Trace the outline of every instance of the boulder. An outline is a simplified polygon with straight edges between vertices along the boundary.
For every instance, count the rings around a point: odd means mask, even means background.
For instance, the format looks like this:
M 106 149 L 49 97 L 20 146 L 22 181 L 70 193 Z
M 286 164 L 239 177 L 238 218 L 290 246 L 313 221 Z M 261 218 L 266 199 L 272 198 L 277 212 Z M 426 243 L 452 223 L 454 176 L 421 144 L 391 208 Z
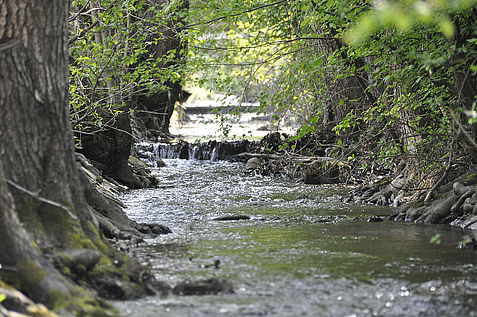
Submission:
M 69 268 L 72 272 L 80 274 L 84 273 L 93 269 L 96 264 L 98 263 L 101 258 L 102 254 L 98 251 L 93 249 L 75 249 L 61 252 L 57 256 L 57 260 L 60 264 L 65 266 Z
M 151 234 L 151 233 L 159 235 L 172 233 L 171 229 L 165 225 L 153 223 L 152 224 L 146 223 L 141 223 L 137 224 L 136 229 L 142 233 L 147 234 Z
M 246 162 L 246 164 L 245 169 L 248 171 L 260 169 L 263 163 L 262 162 L 259 158 L 253 157 Z
M 154 291 L 150 289 L 147 290 L 134 283 L 113 278 L 104 277 L 100 277 L 95 280 L 95 289 L 101 293 L 106 299 L 123 300 L 130 300 L 154 294 Z

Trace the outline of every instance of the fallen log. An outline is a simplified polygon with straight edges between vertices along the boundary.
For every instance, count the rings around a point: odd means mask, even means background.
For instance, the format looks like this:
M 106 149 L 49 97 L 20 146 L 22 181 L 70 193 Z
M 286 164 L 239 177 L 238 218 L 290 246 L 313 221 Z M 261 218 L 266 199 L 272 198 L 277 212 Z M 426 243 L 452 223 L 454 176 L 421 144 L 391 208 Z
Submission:
M 278 154 L 258 153 L 251 153 L 246 152 L 235 155 L 239 158 L 244 159 L 257 158 L 267 160 L 290 160 L 296 162 L 306 163 L 310 162 L 319 161 L 323 162 L 330 161 L 335 162 L 342 165 L 349 165 L 349 163 L 345 161 L 339 160 L 335 158 L 330 157 L 314 156 L 308 156 L 292 155 L 286 154 L 282 155 Z

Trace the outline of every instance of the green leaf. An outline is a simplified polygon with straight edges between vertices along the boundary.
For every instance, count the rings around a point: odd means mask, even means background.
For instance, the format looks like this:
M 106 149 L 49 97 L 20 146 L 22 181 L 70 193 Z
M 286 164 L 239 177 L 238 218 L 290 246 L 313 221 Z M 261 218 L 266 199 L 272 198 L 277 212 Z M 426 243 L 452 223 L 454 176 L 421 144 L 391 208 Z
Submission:
M 441 242 L 441 234 L 437 234 L 435 235 L 431 238 L 430 243 L 435 244 L 440 244 Z

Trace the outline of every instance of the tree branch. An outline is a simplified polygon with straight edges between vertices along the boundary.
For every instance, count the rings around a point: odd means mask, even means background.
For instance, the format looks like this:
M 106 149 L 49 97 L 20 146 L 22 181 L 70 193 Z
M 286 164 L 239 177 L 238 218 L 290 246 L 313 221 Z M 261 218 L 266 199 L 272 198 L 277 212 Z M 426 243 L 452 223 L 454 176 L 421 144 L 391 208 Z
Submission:
M 33 192 L 17 184 L 10 180 L 7 180 L 7 183 L 17 189 L 40 201 L 41 202 L 42 202 L 60 209 L 65 212 L 72 218 L 76 220 L 79 219 L 73 214 L 72 214 L 70 210 L 65 206 L 57 202 L 39 196 L 39 192 Z
M 185 27 L 186 29 L 191 28 L 195 26 L 211 24 L 225 19 L 243 15 L 243 14 L 255 11 L 265 8 L 273 6 L 276 6 L 284 4 L 286 2 L 290 2 L 290 0 L 282 0 L 277 2 L 261 5 L 253 8 L 234 14 L 223 16 L 204 22 L 192 24 Z
M 247 46 L 215 47 L 204 47 L 191 45 L 190 47 L 196 48 L 196 49 L 213 51 L 218 50 L 238 50 L 258 48 L 266 46 L 271 46 L 285 44 L 303 40 L 336 40 L 336 38 L 332 37 L 298 37 L 296 38 L 272 42 L 270 41 L 255 45 Z
M 95 27 L 100 21 L 100 19 L 99 19 L 95 21 L 92 24 L 86 28 L 82 30 L 75 36 L 71 39 L 69 40 L 69 44 L 71 44 L 73 43 L 80 38 L 85 34 Z M 108 7 L 104 9 L 100 8 L 95 8 L 95 10 L 109 11 L 107 10 L 109 10 L 114 6 L 115 2 L 112 2 Z M 89 12 L 93 11 L 93 9 L 91 10 L 89 10 Z

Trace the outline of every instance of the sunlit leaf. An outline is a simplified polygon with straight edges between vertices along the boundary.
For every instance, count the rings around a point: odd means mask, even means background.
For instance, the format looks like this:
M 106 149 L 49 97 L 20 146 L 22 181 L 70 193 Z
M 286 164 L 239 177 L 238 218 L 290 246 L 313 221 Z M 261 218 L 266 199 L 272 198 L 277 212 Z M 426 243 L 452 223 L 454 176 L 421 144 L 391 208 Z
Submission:
M 440 21 L 439 26 L 439 27 L 441 31 L 447 38 L 451 38 L 454 34 L 455 31 L 453 23 L 448 19 L 446 18 L 444 18 Z

